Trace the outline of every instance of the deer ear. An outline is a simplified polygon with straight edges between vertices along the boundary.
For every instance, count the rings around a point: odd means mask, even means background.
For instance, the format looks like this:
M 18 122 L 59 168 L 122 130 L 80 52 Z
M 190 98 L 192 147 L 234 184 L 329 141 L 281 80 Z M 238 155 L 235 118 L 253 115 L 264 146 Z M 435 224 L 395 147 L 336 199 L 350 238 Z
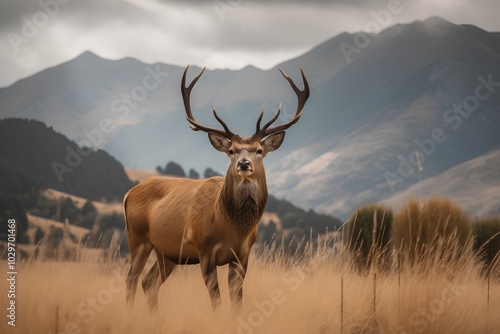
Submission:
M 281 145 L 284 139 L 285 135 L 285 131 L 279 131 L 266 137 L 261 143 L 264 148 L 266 152 L 269 152 L 277 150 Z
M 209 131 L 208 136 L 210 141 L 213 147 L 217 150 L 222 152 L 227 153 L 231 145 L 231 141 L 228 139 L 218 134 Z

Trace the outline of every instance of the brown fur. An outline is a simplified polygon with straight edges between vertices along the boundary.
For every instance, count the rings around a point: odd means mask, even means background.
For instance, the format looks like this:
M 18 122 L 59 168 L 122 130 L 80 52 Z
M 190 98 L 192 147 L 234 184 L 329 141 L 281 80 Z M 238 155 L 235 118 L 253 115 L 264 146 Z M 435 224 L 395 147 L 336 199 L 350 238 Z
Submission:
M 203 180 L 162 177 L 152 177 L 131 189 L 125 197 L 124 208 L 132 263 L 127 280 L 127 298 L 131 303 L 134 298 L 137 282 L 151 251 L 155 249 L 159 259 L 143 280 L 143 286 L 151 308 L 157 308 L 157 295 L 160 286 L 176 265 L 201 263 L 205 280 L 211 296 L 214 309 L 220 303 L 215 266 L 233 263 L 230 267 L 230 280 L 235 291 L 232 295 L 233 302 L 237 305 L 241 302 L 240 291 L 251 247 L 257 238 L 257 227 L 266 206 L 268 195 L 264 167 L 262 161 L 264 154 L 258 156 L 257 150 L 262 148 L 259 138 L 254 138 L 257 142 L 235 138 L 231 147 L 236 151 L 227 172 L 226 177 L 215 177 Z M 243 156 L 252 161 L 253 174 L 243 177 L 237 174 L 237 162 Z M 168 274 L 159 272 L 162 267 L 167 267 Z
M 278 149 L 284 139 L 286 130 L 300 119 L 303 107 L 309 96 L 308 83 L 301 68 L 304 90 L 299 90 L 291 78 L 279 69 L 297 95 L 298 103 L 294 117 L 288 122 L 271 127 L 280 115 L 281 109 L 261 128 L 263 109 L 257 122 L 255 135 L 243 138 L 233 133 L 213 109 L 213 115 L 225 130 L 202 126 L 191 113 L 190 96 L 192 89 L 203 73 L 204 69 L 186 86 L 187 66 L 181 79 L 181 90 L 187 119 L 193 130 L 206 132 L 213 147 L 227 155 L 231 161 L 225 178 L 217 177 L 201 180 L 156 177 L 148 179 L 130 190 L 124 198 L 124 208 L 129 240 L 131 267 L 127 277 L 127 301 L 133 302 L 139 277 L 152 250 L 156 250 L 157 264 L 153 265 L 141 282 L 150 307 L 154 309 L 158 303 L 158 290 L 177 265 L 200 263 L 203 277 L 214 309 L 221 305 L 216 266 L 229 264 L 228 279 L 233 306 L 240 307 L 242 299 L 242 287 L 246 272 L 250 250 L 257 237 L 257 227 L 266 206 L 268 195 L 263 160 L 267 153 Z

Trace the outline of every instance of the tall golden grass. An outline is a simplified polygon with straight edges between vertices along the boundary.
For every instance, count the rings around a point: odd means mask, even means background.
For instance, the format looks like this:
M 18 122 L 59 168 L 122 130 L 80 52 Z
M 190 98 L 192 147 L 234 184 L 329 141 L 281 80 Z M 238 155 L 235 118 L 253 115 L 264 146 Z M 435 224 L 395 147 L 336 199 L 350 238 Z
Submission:
M 393 237 L 397 248 L 404 249 L 404 254 L 413 261 L 425 261 L 425 257 L 429 254 L 432 256 L 435 252 L 444 252 L 449 253 L 441 255 L 461 255 L 467 252 L 460 250 L 454 251 L 452 247 L 462 247 L 465 245 L 470 246 L 467 239 L 470 238 L 470 225 L 467 217 L 462 211 L 460 206 L 452 203 L 449 199 L 441 198 L 431 198 L 424 201 L 422 205 L 416 200 L 410 199 L 402 209 L 394 216 L 393 231 Z M 448 247 L 443 247 L 448 243 L 452 242 Z M 451 253 L 447 251 L 451 249 Z
M 358 271 L 348 248 L 342 246 L 342 230 L 321 240 L 319 246 L 306 245 L 305 251 L 294 257 L 287 256 L 283 247 L 268 247 L 252 255 L 244 288 L 244 304 L 240 313 L 234 316 L 231 311 L 227 287 L 227 268 L 219 267 L 219 279 L 223 301 L 221 309 L 214 313 L 198 266 L 179 266 L 161 288 L 159 310 L 152 314 L 148 311 L 145 298 L 139 287 L 135 305 L 129 308 L 125 301 L 125 276 L 129 265 L 123 260 L 66 262 L 44 260 L 39 257 L 17 263 L 16 316 L 16 327 L 7 326 L 6 316 L 2 314 L 1 333 L 276 333 L 498 333 L 500 326 L 500 282 L 498 273 L 488 278 L 481 274 L 482 265 L 472 248 L 472 238 L 464 244 L 448 239 L 436 239 L 438 252 L 428 255 L 415 266 L 407 265 L 403 256 L 393 250 L 390 262 L 383 266 L 375 265 L 363 272 Z M 7 292 L 5 284 L 1 284 L 1 309 L 6 313 Z M 0 275 L 6 275 L 8 263 L 1 261 Z M 446 261 L 442 259 L 443 253 L 449 257 Z

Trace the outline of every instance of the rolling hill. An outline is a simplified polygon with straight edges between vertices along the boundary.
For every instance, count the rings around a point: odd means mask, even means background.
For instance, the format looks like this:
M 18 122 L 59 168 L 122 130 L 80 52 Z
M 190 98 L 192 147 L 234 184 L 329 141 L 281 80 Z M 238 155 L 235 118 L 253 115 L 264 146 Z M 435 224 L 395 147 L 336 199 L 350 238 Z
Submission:
M 40 121 L 17 119 L 6 119 L 0 121 L 0 153 L 3 177 L 7 177 L 10 171 L 19 170 L 35 179 L 39 186 L 43 188 L 50 188 L 74 195 L 96 200 L 106 199 L 111 200 L 120 200 L 133 184 L 128 178 L 122 165 L 105 151 L 79 147 L 63 135 L 52 130 Z

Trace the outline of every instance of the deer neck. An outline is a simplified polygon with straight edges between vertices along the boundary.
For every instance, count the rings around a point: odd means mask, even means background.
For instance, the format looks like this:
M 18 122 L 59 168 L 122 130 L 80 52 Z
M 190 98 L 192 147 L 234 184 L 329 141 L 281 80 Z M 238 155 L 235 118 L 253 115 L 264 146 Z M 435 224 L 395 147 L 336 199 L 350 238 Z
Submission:
M 245 233 L 254 228 L 260 221 L 266 205 L 268 197 L 267 187 L 265 173 L 263 172 L 258 176 L 250 178 L 242 178 L 228 171 L 222 189 L 220 197 L 220 205 L 225 215 L 235 227 Z

